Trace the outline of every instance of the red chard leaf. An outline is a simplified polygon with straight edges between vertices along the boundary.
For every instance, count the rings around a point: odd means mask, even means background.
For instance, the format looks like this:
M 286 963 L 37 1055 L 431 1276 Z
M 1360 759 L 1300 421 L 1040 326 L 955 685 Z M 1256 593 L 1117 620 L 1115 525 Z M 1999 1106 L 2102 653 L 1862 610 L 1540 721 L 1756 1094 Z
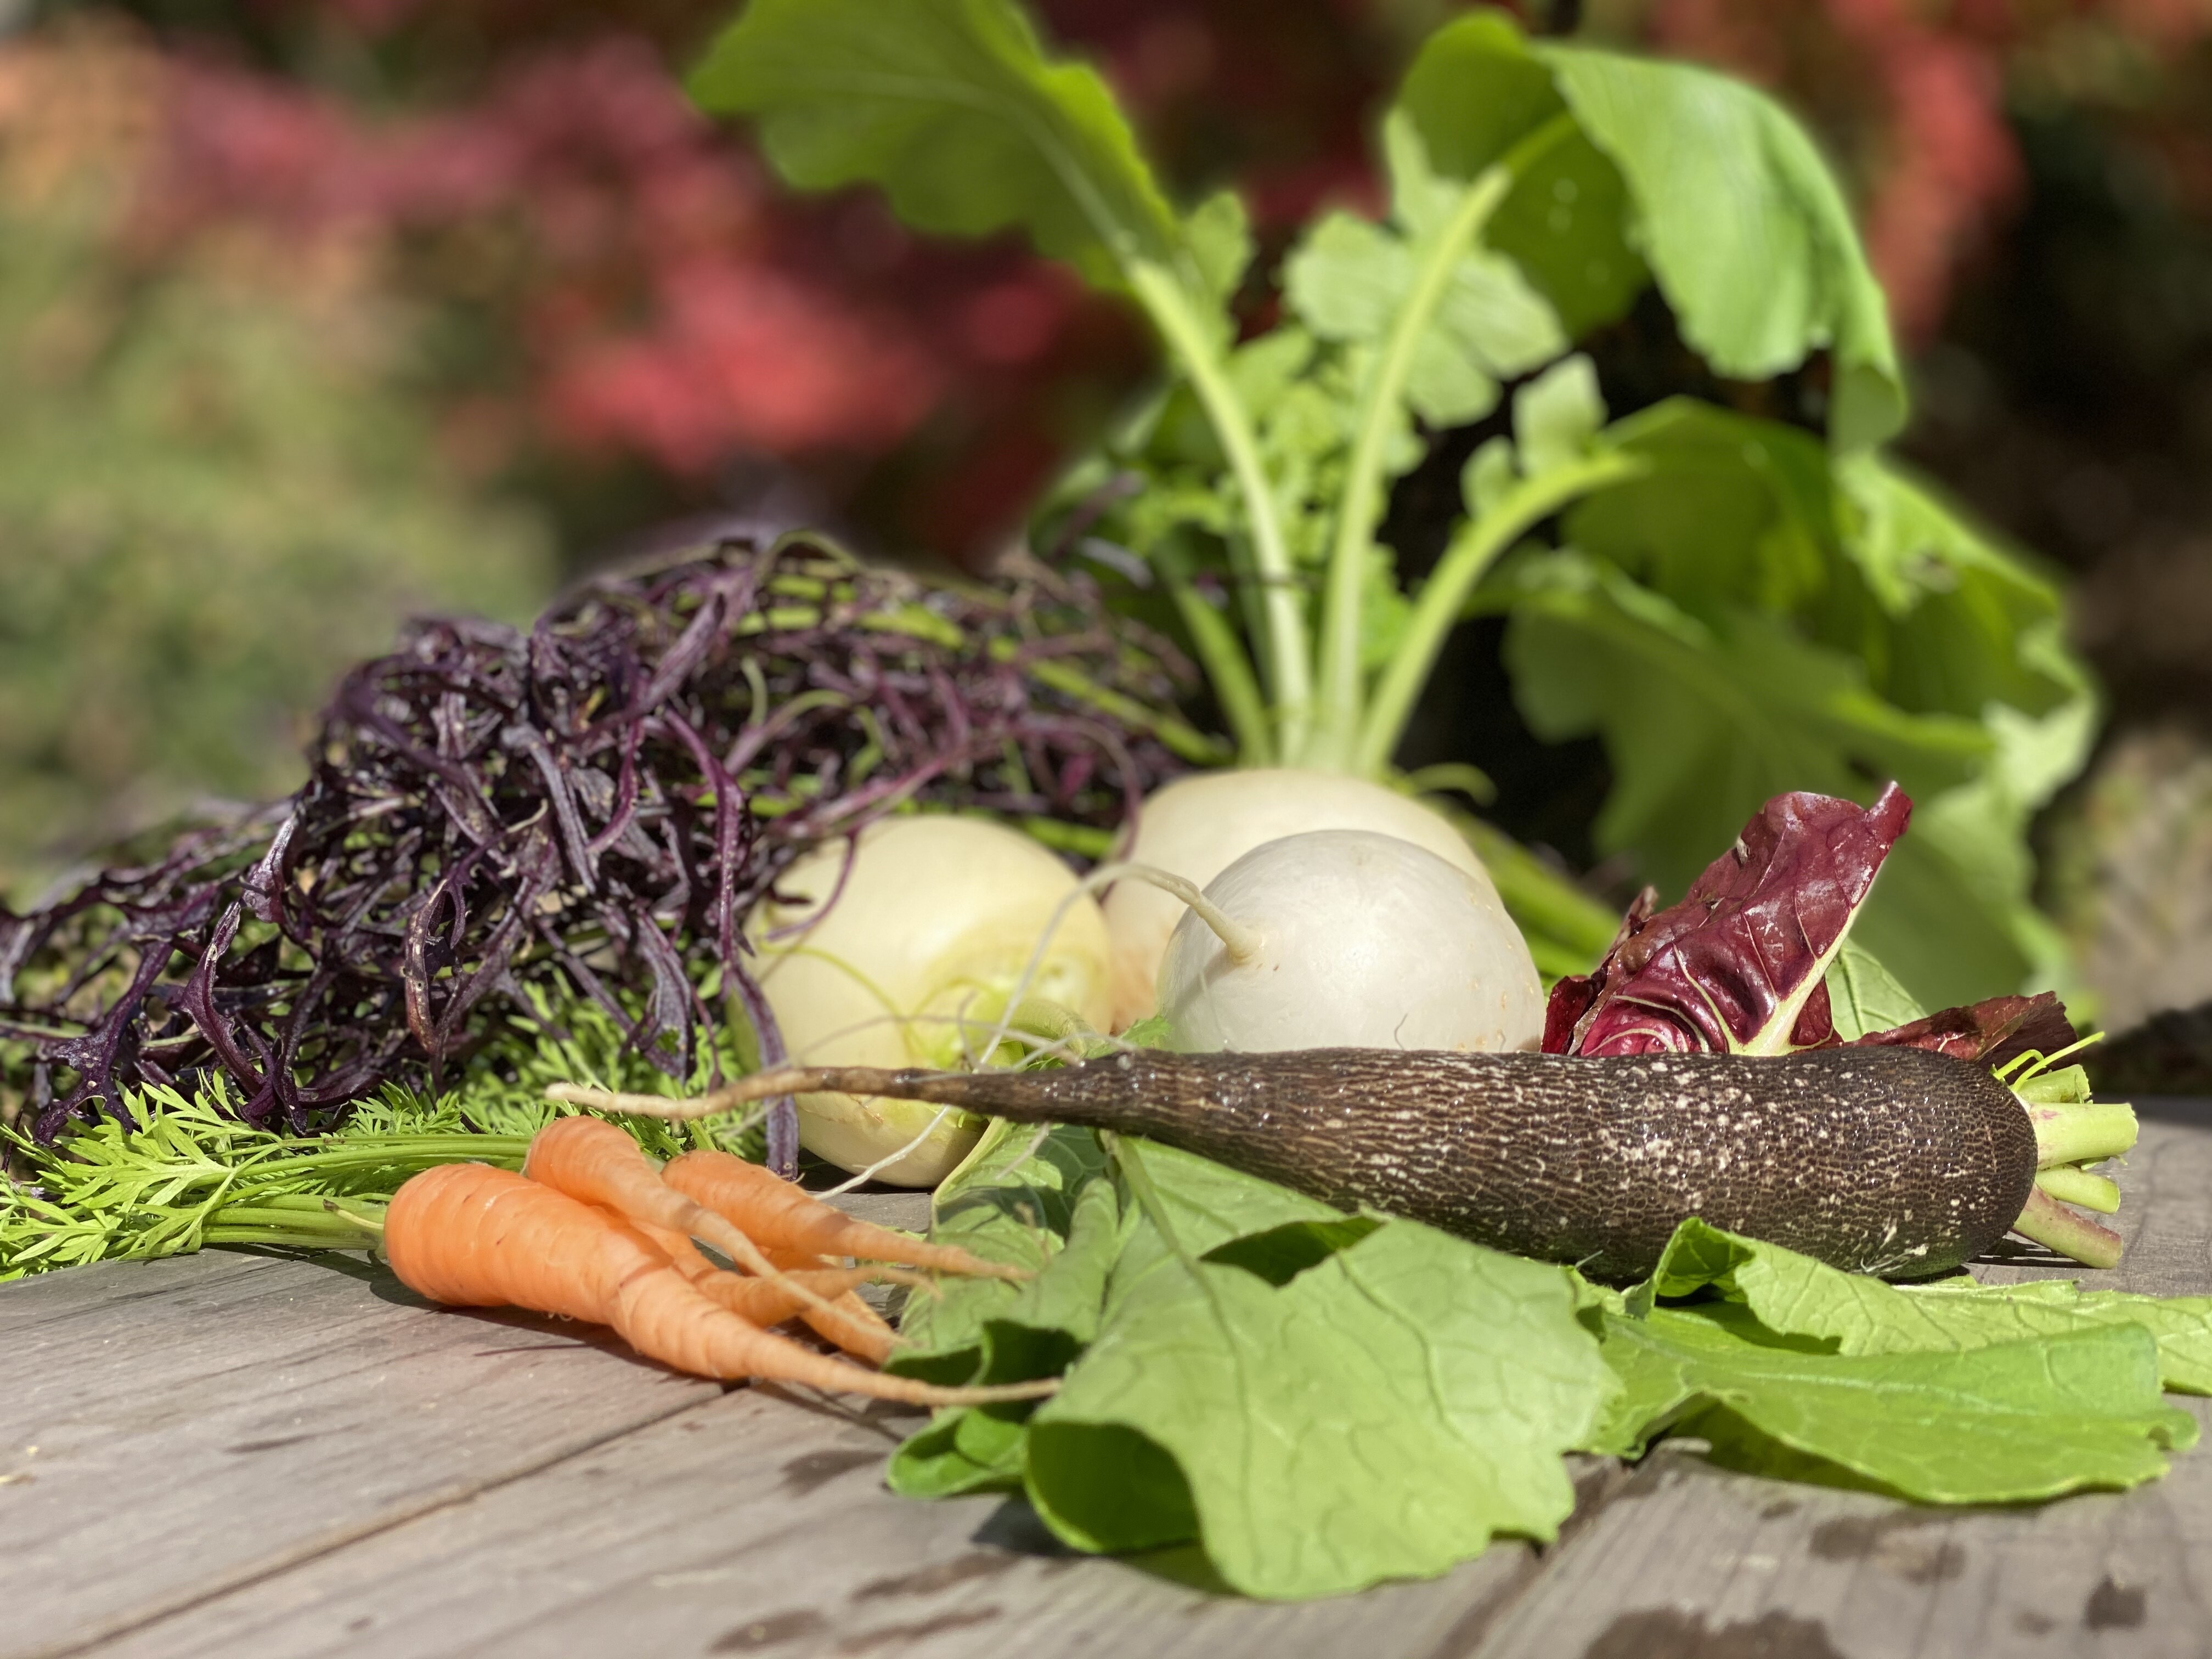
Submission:
M 1850 1046 L 1902 1046 L 1925 1048 L 1979 1062 L 1995 1069 L 2032 1050 L 2051 1055 L 2074 1044 L 2076 1035 L 2063 1005 L 2055 994 L 2045 991 L 2033 997 L 1998 996 L 1972 1006 L 1945 1010 L 1887 1032 L 1866 1034 Z
M 1547 1000 L 1541 1052 L 1559 1054 L 1569 1053 L 1577 1026 L 1601 994 L 1605 969 L 1618 957 L 1625 944 L 1646 925 L 1656 903 L 1656 889 L 1647 884 L 1632 902 L 1596 974 L 1564 976 L 1556 982 Z
M 1646 897 L 1632 907 L 1615 944 L 1593 975 L 1559 981 L 1547 1011 L 1545 1051 L 1593 1055 L 1704 1051 L 1773 1054 L 1838 1043 L 1823 978 L 1885 858 L 1906 828 L 1911 801 L 1893 783 L 1871 807 L 1805 792 L 1775 797 L 1747 823 L 1734 847 L 1707 867 L 1680 903 L 1654 914 Z

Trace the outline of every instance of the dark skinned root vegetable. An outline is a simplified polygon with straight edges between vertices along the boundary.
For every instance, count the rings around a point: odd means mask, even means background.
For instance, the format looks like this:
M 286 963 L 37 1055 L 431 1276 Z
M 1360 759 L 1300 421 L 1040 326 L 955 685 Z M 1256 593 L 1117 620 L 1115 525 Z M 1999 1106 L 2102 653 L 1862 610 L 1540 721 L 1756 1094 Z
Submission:
M 2114 1264 L 2119 1240 L 2038 1190 L 2038 1167 L 2112 1156 L 2133 1141 L 2132 1114 L 2104 1106 L 2035 1119 L 2011 1090 L 1975 1063 L 1917 1048 L 1825 1048 L 1777 1057 L 1679 1053 L 1597 1058 L 1346 1049 L 1199 1056 L 1133 1051 L 1054 1070 L 961 1073 L 795 1067 L 761 1075 L 664 1115 L 701 1115 L 751 1097 L 827 1090 L 943 1103 L 1018 1121 L 1064 1123 L 1149 1137 L 1347 1208 L 1366 1206 L 1419 1220 L 1502 1251 L 1576 1264 L 1595 1277 L 1621 1281 L 1647 1275 L 1677 1224 L 1690 1217 L 1797 1250 L 1849 1272 L 1916 1278 L 1956 1267 L 2017 1230 L 2095 1267 Z

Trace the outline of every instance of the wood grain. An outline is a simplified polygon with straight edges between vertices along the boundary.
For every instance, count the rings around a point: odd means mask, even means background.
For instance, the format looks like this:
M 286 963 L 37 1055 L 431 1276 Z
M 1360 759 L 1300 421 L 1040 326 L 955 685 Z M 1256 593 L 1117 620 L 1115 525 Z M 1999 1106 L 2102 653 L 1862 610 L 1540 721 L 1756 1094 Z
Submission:
M 64 1649 L 561 1458 L 720 1393 L 716 1384 L 674 1376 L 533 1316 L 432 1313 L 388 1275 L 343 1257 L 311 1263 L 213 1253 L 155 1264 L 109 1263 L 9 1286 L 0 1299 L 0 1397 L 7 1401 L 0 1493 L 0 1652 L 12 1656 Z
M 404 1525 L 100 1648 L 100 1659 L 240 1659 L 240 1656 L 555 1656 L 632 1653 L 896 1656 L 1142 1654 L 1152 1659 L 1429 1651 L 1510 1592 L 1534 1563 L 1526 1549 L 1501 1550 L 1443 1580 L 1305 1606 L 1265 1605 L 1212 1594 L 1124 1563 L 1072 1557 L 1052 1547 L 1023 1507 L 989 1497 L 921 1504 L 892 1498 L 879 1483 L 884 1455 L 920 1418 L 878 1407 L 855 1413 L 770 1389 L 744 1389 L 515 1483 Z
M 611 1340 L 524 1314 L 477 1313 L 427 1319 L 427 1304 L 358 1256 L 329 1256 L 313 1262 L 213 1250 L 159 1262 L 106 1264 L 0 1285 L 0 1398 L 8 1401 L 0 1468 L 0 1656 L 64 1652 L 560 1460 L 694 1404 L 720 1397 L 720 1388 L 638 1362 Z M 880 1225 L 927 1227 L 927 1194 L 880 1191 L 840 1195 L 839 1207 Z

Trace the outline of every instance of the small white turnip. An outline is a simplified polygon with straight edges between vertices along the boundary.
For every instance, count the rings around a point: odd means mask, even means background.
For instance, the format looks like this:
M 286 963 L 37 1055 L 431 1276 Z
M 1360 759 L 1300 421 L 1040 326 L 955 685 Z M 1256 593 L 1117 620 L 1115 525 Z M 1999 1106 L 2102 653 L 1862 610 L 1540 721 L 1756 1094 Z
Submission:
M 1462 837 L 1443 817 L 1413 798 L 1360 777 L 1291 769 L 1249 769 L 1201 774 L 1176 780 L 1151 794 L 1143 804 L 1137 834 L 1121 857 L 1183 877 L 1203 889 L 1234 861 L 1264 843 L 1303 832 L 1328 830 L 1370 830 L 1410 842 L 1474 877 L 1497 902 L 1488 874 Z M 1164 951 L 1185 908 L 1173 896 L 1140 881 L 1117 884 L 1103 904 L 1113 946 L 1113 1029 L 1119 1030 L 1154 1012 L 1156 984 Z
M 984 820 L 928 814 L 882 821 L 862 832 L 841 891 L 848 842 L 832 842 L 797 862 L 776 884 L 784 900 L 758 905 L 747 927 L 759 956 L 758 980 L 796 1064 L 944 1067 L 959 1066 L 986 1044 L 1013 994 L 1057 1003 L 1101 1030 L 1108 1012 L 1109 945 L 1101 909 L 1059 858 L 1022 833 Z M 980 1133 L 980 1119 L 903 1102 L 822 1092 L 799 1097 L 800 1142 L 811 1152 L 852 1172 L 867 1169 L 927 1134 L 875 1177 L 905 1186 L 933 1186 L 963 1157 Z M 1021 981 L 1035 957 L 1037 969 L 1024 988 Z
M 1174 929 L 1157 987 L 1174 1047 L 1188 1051 L 1267 1051 L 1338 1047 L 1471 1051 L 1534 1048 L 1541 1039 L 1544 1000 L 1529 950 L 1487 880 L 1402 839 L 1364 830 L 1320 830 L 1276 839 L 1242 856 L 1204 888 L 1204 898 L 1235 924 L 1230 943 L 1192 911 Z

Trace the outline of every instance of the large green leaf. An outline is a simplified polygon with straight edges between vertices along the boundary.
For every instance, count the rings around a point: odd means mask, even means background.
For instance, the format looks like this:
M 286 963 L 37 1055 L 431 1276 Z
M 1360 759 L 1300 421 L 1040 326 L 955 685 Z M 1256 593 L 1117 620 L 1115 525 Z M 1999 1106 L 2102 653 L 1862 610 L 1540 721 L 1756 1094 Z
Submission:
M 1630 205 L 1620 171 L 1586 137 L 1578 132 L 1537 158 L 1493 217 L 1485 239 L 1490 246 L 1514 259 L 1552 306 L 1571 337 L 1619 318 L 1650 277 L 1629 239 Z M 1462 183 L 1473 180 L 1527 137 L 1567 110 L 1550 70 L 1508 20 L 1486 11 L 1458 19 L 1430 37 L 1409 69 L 1398 94 L 1396 114 L 1417 136 L 1437 173 Z
M 1843 554 L 1860 579 L 1880 618 L 1850 616 L 1840 605 L 1826 636 L 1862 647 L 1885 694 L 1905 707 L 1970 714 L 1996 702 L 2038 718 L 2092 701 L 2085 672 L 2063 643 L 2061 599 L 2056 584 L 1948 505 L 1931 488 L 1883 457 L 1844 458 L 1836 466 L 1836 521 Z M 2038 803 L 2070 775 L 2080 758 L 2051 755 L 2014 780 Z
M 2185 1449 L 2197 1438 L 2196 1419 L 2161 1401 L 2156 1342 L 2141 1326 L 2114 1326 L 1954 1351 L 1915 1351 L 1850 1355 L 1771 1333 L 1738 1305 L 1708 1302 L 1683 1308 L 1657 1307 L 1641 1317 L 1603 1314 L 1604 1352 L 1626 1382 L 1626 1407 L 1611 1416 L 1601 1449 L 1631 1450 L 1641 1443 L 1631 1419 L 1676 1423 L 1713 1442 L 1716 1456 L 1763 1474 L 1828 1472 L 1928 1503 L 1978 1504 L 2027 1501 L 2087 1488 L 2130 1486 L 2165 1473 L 2167 1450 Z
M 1612 1386 L 1561 1269 L 1498 1255 L 1409 1222 L 1389 1222 L 1279 1286 L 1240 1267 L 1169 1259 L 1130 1293 L 1030 1431 L 1029 1492 L 1048 1524 L 1083 1548 L 1122 1547 L 1197 1534 L 1221 1578 L 1249 1595 L 1293 1598 L 1349 1591 L 1385 1578 L 1431 1576 L 1477 1553 L 1500 1532 L 1548 1539 L 1573 1505 L 1560 1454 L 1583 1437 Z
M 1584 500 L 1565 520 L 1581 558 L 1524 565 L 1517 591 L 1496 586 L 1485 603 L 1523 605 L 1507 642 L 1518 700 L 1542 735 L 1604 734 L 1617 784 L 1597 826 L 1602 847 L 1634 854 L 1647 878 L 1676 892 L 1771 793 L 1801 788 L 1866 798 L 1892 776 L 1915 795 L 1917 817 L 1861 917 L 1859 938 L 1928 1006 L 1948 1006 L 2054 976 L 2064 957 L 2058 940 L 2031 904 L 2027 819 L 2082 763 L 2095 711 L 2083 672 L 2061 644 L 2055 591 L 2016 557 L 1978 536 L 1911 479 L 1871 456 L 1838 461 L 1808 434 L 1677 398 L 1616 423 L 1604 441 L 1650 462 L 1644 474 Z
M 939 1288 L 916 1298 L 902 1332 L 915 1346 L 894 1356 L 889 1370 L 950 1383 L 1012 1382 L 1059 1374 L 1097 1334 L 1108 1280 L 1121 1244 L 1121 1218 L 1111 1182 L 1085 1178 L 1077 1192 L 1066 1238 L 1026 1284 L 975 1280 Z M 901 1495 L 927 1498 L 1020 1484 L 1029 1408 L 1024 1403 L 942 1411 L 930 1427 L 903 1443 L 890 1462 L 886 1481 Z M 997 1211 L 1005 1219 L 978 1227 L 940 1229 L 943 1238 L 963 1237 L 1000 1260 L 1028 1253 L 1006 1248 L 1020 1220 L 1017 1207 Z
M 1116 1245 L 1110 1185 L 1101 1188 L 1109 1202 L 1103 1212 L 1090 1196 L 1104 1161 L 1090 1132 L 1062 1127 L 1048 1132 L 995 1121 L 970 1156 L 937 1191 L 933 1238 L 1037 1274 L 1024 1283 L 989 1278 L 951 1278 L 910 1301 L 902 1330 L 912 1346 L 890 1361 L 891 1370 L 957 1382 L 1051 1374 L 1073 1357 L 1072 1345 L 1041 1370 L 1009 1371 L 1008 1363 L 1026 1363 L 1030 1356 L 1012 1356 L 993 1335 L 1009 1328 L 1066 1333 L 1075 1346 L 1091 1338 Z
M 1675 313 L 1684 337 L 1723 376 L 1761 380 L 1797 366 L 1816 349 L 1831 349 L 1835 365 L 1830 428 L 1838 447 L 1852 450 L 1881 442 L 1903 426 L 1907 401 L 1888 325 L 1885 297 L 1867 262 L 1837 183 L 1802 126 L 1757 88 L 1693 65 L 1635 58 L 1573 46 L 1547 45 L 1543 53 L 1580 125 L 1623 172 L 1637 207 L 1636 240 Z
M 1866 629 L 1887 695 L 1908 706 L 1978 708 L 1993 744 L 1990 758 L 1971 782 L 1919 803 L 1913 828 L 1864 917 L 1860 936 L 1932 1007 L 1973 1000 L 1996 985 L 2066 983 L 2069 954 L 2056 927 L 2032 904 L 2034 870 L 2026 833 L 2033 813 L 2084 765 L 2096 735 L 2100 703 L 2085 670 L 2063 643 L 2057 593 L 2016 558 L 1984 539 L 1912 480 L 1870 457 L 1843 475 L 1857 512 L 1846 515 L 1848 550 L 1878 595 L 1890 585 L 1882 624 Z M 1928 947 L 1945 937 L 1958 972 L 1937 976 Z
M 1561 112 L 1572 114 L 1577 135 L 1548 152 L 1522 180 L 1493 224 L 1491 245 L 1516 259 L 1577 335 L 1620 314 L 1648 277 L 1656 277 L 1686 339 L 1721 375 L 1762 380 L 1797 367 L 1819 350 L 1832 351 L 1836 368 L 1830 434 L 1841 449 L 1877 444 L 1901 427 L 1906 404 L 1881 290 L 1868 266 L 1838 188 L 1803 129 L 1756 89 L 1696 67 L 1524 39 L 1504 16 L 1486 12 L 1458 20 L 1430 37 L 1408 73 L 1398 101 L 1441 172 L 1470 179 Z
M 1603 561 L 1568 550 L 1525 558 L 1490 597 L 1514 611 L 1505 649 L 1520 706 L 1536 733 L 1551 740 L 1601 732 L 1615 781 L 1595 828 L 1601 848 L 1636 850 L 1641 875 L 1675 893 L 1733 839 L 1747 811 L 1775 793 L 1799 788 L 1844 796 L 1865 793 L 1869 779 L 1897 778 L 1916 794 L 1933 794 L 1971 778 L 1992 746 L 1979 724 L 1950 715 L 1911 715 L 1875 696 L 1856 659 L 1805 641 L 1765 613 L 1722 605 L 1701 619 Z
M 692 97 L 709 112 L 754 116 L 763 149 L 783 177 L 803 189 L 828 189 L 866 181 L 883 187 L 902 219 L 923 230 L 972 237 L 1012 227 L 1025 232 L 1042 253 L 1073 264 L 1095 284 L 1116 286 L 1133 261 L 1173 270 L 1194 296 L 1218 294 L 1240 225 L 1229 226 L 1218 208 L 1203 211 L 1197 252 L 1154 179 L 1104 82 L 1087 65 L 1046 59 L 1026 15 L 1009 0 L 753 0 L 690 76 Z
M 1688 398 L 1674 398 L 1625 419 L 1608 429 L 1607 441 L 1648 461 L 1647 471 L 1577 503 L 1565 517 L 1567 540 L 1608 561 L 1693 615 L 1708 616 L 1731 605 L 1808 621 L 1832 602 L 1839 580 L 1844 580 L 1837 491 L 1828 454 L 1808 434 L 1777 423 L 1743 417 Z M 1844 649 L 1856 649 L 1857 640 L 1838 640 Z
M 2040 718 L 2087 696 L 2084 673 L 2063 645 L 2057 591 L 2020 557 L 1985 538 L 1894 465 L 1871 455 L 1835 459 L 1807 434 L 1775 422 L 1741 416 L 1689 398 L 1672 398 L 1615 424 L 1607 440 L 1650 464 L 1644 474 L 1582 501 L 1567 516 L 1570 540 L 1607 558 L 1696 614 L 1717 604 L 1744 604 L 1791 618 L 1811 639 L 1860 657 L 1877 692 L 1906 710 L 1981 718 L 1993 702 Z M 2046 795 L 2067 774 L 2055 763 L 2053 775 L 2034 784 Z
M 1763 1327 L 1778 1336 L 1816 1338 L 1844 1356 L 1955 1352 L 2115 1326 L 2137 1326 L 2150 1331 L 2158 1346 L 2160 1380 L 2167 1389 L 2212 1394 L 2212 1297 L 2160 1298 L 2110 1291 L 2084 1294 L 2069 1280 L 2035 1281 L 2018 1285 L 1978 1285 L 1963 1278 L 1924 1286 L 1899 1286 L 1863 1275 L 1846 1273 L 1783 1247 L 1741 1237 L 1692 1219 L 1679 1229 L 1641 1295 L 1680 1298 L 1710 1288 L 1747 1308 Z

